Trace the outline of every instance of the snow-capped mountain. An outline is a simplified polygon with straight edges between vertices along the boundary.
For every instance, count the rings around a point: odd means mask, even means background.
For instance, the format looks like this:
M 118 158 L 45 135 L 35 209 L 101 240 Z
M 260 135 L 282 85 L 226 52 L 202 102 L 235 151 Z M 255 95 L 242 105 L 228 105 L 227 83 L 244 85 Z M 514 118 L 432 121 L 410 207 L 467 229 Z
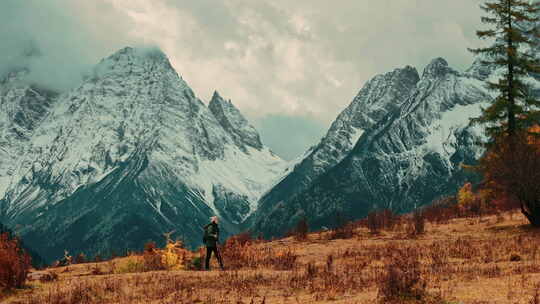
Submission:
M 174 230 L 191 245 L 199 245 L 201 231 L 209 216 L 216 214 L 221 217 L 224 235 L 236 232 L 241 221 L 256 209 L 258 197 L 284 168 L 285 163 L 261 143 L 257 132 L 230 102 L 225 102 L 216 92 L 209 107 L 200 101 L 186 83 L 171 66 L 167 58 L 160 50 L 125 48 L 98 63 L 91 75 L 78 87 L 58 97 L 51 107 L 50 112 L 28 138 L 27 152 L 16 162 L 17 170 L 10 177 L 17 182 L 9 184 L 1 204 L 3 222 L 14 228 L 48 260 L 59 257 L 65 248 L 73 253 L 82 251 L 90 255 L 100 253 L 106 256 L 113 249 L 138 249 L 148 240 L 163 240 L 162 233 Z
M 280 235 L 295 225 L 301 217 L 306 216 L 313 229 L 332 225 L 337 218 L 346 219 L 362 218 L 374 209 L 387 207 L 399 212 L 405 212 L 428 203 L 441 196 L 455 193 L 458 187 L 466 181 L 478 178 L 462 169 L 462 164 L 474 164 L 485 150 L 480 143 L 486 140 L 481 126 L 470 126 L 469 122 L 471 118 L 480 116 L 482 107 L 486 107 L 498 93 L 486 90 L 486 81 L 496 82 L 504 75 L 504 69 L 484 63 L 491 60 L 484 55 L 476 57 L 471 67 L 463 73 L 453 70 L 443 58 L 436 58 L 425 68 L 421 77 L 411 68 L 407 68 L 396 76 L 390 74 L 380 75 L 368 82 L 348 108 L 338 117 L 323 140 L 287 175 L 261 198 L 259 210 L 249 219 L 253 230 L 262 232 L 269 236 Z M 534 74 L 524 80 L 531 85 L 533 94 L 540 98 L 540 75 Z M 539 55 L 538 44 L 532 48 L 525 46 L 521 50 L 535 56 Z M 353 124 L 343 123 L 343 117 L 352 117 Z M 534 24 L 523 23 L 524 28 L 538 27 L 538 23 Z M 392 87 L 398 89 L 384 90 Z
M 481 128 L 468 126 L 470 118 L 479 116 L 482 106 L 492 98 L 481 79 L 474 77 L 474 73 L 460 73 L 450 68 L 444 59 L 436 58 L 428 65 L 419 79 L 413 71 L 406 73 L 406 85 L 400 86 L 400 99 L 363 132 L 353 148 L 334 166 L 330 166 L 317 178 L 312 180 L 306 190 L 289 189 L 295 185 L 287 185 L 283 191 L 279 185 L 269 192 L 282 191 L 292 194 L 272 200 L 266 195 L 261 200 L 261 209 L 253 217 L 254 229 L 269 235 L 278 235 L 293 227 L 301 216 L 306 216 L 314 228 L 331 225 L 338 214 L 342 217 L 353 219 L 365 216 L 371 209 L 387 207 L 399 212 L 408 211 L 446 194 L 455 193 L 458 186 L 470 178 L 460 165 L 464 163 L 472 164 L 482 155 L 483 149 L 478 143 L 484 138 Z M 303 175 L 304 170 L 296 170 L 290 175 Z M 335 142 L 345 142 L 335 138 Z
M 276 205 L 307 189 L 319 176 L 337 164 L 345 158 L 365 131 L 370 129 L 381 119 L 390 113 L 396 111 L 408 97 L 409 93 L 419 80 L 419 76 L 415 68 L 408 66 L 382 75 L 378 75 L 366 83 L 348 107 L 340 113 L 318 145 L 307 152 L 288 174 L 267 193 L 262 197 L 258 211 L 253 218 L 268 212 Z

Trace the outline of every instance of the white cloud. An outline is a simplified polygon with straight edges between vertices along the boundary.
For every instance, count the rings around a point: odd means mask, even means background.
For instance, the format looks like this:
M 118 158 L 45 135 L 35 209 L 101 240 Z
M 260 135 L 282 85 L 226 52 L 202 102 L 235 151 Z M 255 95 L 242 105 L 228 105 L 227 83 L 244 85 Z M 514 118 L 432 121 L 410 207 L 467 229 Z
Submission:
M 344 0 L 338 1 L 316 0 L 222 0 L 105 0 L 83 1 L 55 0 L 45 1 L 29 0 L 25 1 L 5 0 L 0 3 L 0 38 L 4 43 L 0 48 L 0 70 L 17 57 L 23 44 L 33 40 L 43 53 L 42 59 L 32 63 L 35 81 L 54 87 L 65 88 L 73 84 L 79 74 L 101 58 L 126 45 L 155 44 L 161 47 L 170 58 L 173 65 L 203 100 L 208 100 L 215 89 L 234 102 L 251 120 L 259 121 L 270 115 L 281 115 L 285 117 L 307 117 L 322 126 L 328 126 L 336 116 L 352 99 L 365 82 L 377 74 L 386 72 L 401 66 L 412 65 L 422 69 L 433 57 L 444 56 L 454 68 L 465 69 L 473 59 L 465 48 L 479 45 L 474 33 L 480 26 L 479 0 L 380 0 L 374 1 Z M 51 69 L 55 71 L 56 78 L 49 77 Z M 318 139 L 309 137 L 314 143 Z

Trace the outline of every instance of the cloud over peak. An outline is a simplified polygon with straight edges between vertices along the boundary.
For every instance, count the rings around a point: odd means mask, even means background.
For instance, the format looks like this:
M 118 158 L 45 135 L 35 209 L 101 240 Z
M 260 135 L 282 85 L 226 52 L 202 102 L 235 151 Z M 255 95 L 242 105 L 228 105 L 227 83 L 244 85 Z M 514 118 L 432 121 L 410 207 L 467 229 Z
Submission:
M 268 130 L 261 130 L 263 137 L 274 138 L 273 129 L 278 130 L 284 119 L 296 119 L 305 122 L 306 129 L 325 129 L 342 109 L 346 107 L 365 82 L 374 76 L 400 66 L 411 65 L 421 69 L 437 56 L 446 58 L 451 66 L 464 70 L 473 60 L 465 48 L 478 46 L 474 31 L 480 27 L 478 4 L 482 1 L 460 0 L 446 1 L 416 0 L 344 1 L 308 0 L 291 1 L 211 0 L 105 0 L 83 1 L 57 0 L 5 0 L 0 3 L 0 73 L 16 65 L 29 66 L 32 81 L 62 91 L 77 84 L 85 73 L 101 59 L 128 45 L 157 45 L 165 52 L 177 70 L 203 100 L 209 100 L 216 89 L 229 98 L 257 125 Z M 303 141 L 315 143 L 323 132 L 316 136 L 305 130 Z

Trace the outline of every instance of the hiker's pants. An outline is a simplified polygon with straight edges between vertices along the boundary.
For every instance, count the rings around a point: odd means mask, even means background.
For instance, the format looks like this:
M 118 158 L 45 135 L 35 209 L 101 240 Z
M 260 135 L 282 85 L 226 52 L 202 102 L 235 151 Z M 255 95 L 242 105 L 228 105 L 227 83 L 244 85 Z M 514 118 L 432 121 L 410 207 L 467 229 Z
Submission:
M 213 251 L 218 261 L 221 268 L 223 268 L 223 266 L 222 259 L 216 245 L 216 247 L 207 247 L 206 254 L 205 265 L 205 269 L 210 269 L 210 259 Z

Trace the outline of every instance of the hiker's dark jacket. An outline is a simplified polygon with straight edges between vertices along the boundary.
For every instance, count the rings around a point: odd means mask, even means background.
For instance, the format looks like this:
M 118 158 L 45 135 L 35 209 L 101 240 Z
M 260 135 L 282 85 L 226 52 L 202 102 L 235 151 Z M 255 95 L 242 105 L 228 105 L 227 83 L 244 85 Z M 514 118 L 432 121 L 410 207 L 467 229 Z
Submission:
M 212 222 L 204 226 L 204 230 L 208 229 L 208 233 L 205 235 L 204 242 L 207 247 L 216 247 L 219 239 L 219 228 L 217 224 Z

